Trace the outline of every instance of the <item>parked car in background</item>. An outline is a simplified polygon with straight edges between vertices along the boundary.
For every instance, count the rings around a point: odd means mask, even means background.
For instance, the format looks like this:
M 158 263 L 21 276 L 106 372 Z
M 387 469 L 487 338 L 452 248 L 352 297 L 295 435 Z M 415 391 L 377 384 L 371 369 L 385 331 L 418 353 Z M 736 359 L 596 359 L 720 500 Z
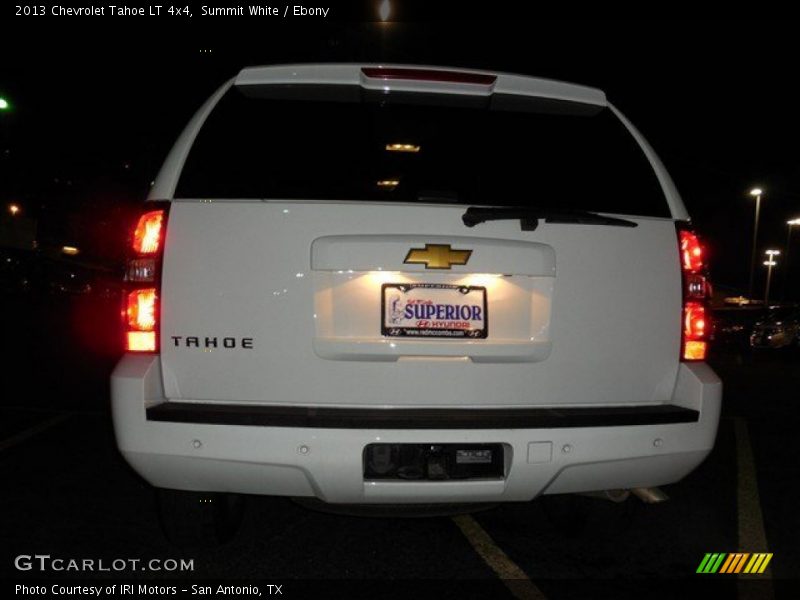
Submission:
M 756 323 L 764 317 L 764 309 L 744 306 L 740 307 L 725 307 L 713 309 L 712 329 L 710 337 L 713 342 L 713 349 L 717 352 L 723 352 L 733 350 L 746 350 L 750 348 L 750 336 Z
M 800 309 L 783 307 L 771 310 L 766 317 L 756 322 L 750 337 L 751 348 L 776 349 L 800 345 Z

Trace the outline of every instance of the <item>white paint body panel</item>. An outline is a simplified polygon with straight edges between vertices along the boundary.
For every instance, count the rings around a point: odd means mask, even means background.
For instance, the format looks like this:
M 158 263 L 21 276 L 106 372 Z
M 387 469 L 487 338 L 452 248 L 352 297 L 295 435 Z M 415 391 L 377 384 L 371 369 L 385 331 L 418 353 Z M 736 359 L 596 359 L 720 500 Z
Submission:
M 502 406 L 605 405 L 661 403 L 669 400 L 676 377 L 680 339 L 681 287 L 675 226 L 671 220 L 637 218 L 637 228 L 542 223 L 535 232 L 521 232 L 516 221 L 489 222 L 469 230 L 459 221 L 464 207 L 324 202 L 211 202 L 174 201 L 167 232 L 162 293 L 162 358 L 168 398 L 187 401 L 340 406 Z M 392 275 L 360 272 L 371 257 L 397 272 L 409 249 L 425 238 L 451 241 L 453 248 L 472 248 L 477 271 L 469 264 L 443 273 L 405 264 L 402 281 L 467 281 L 466 275 L 499 274 L 504 267 L 513 267 L 519 243 L 552 249 L 556 270 L 543 277 L 517 276 L 487 279 L 489 306 L 489 338 L 481 341 L 391 340 L 397 347 L 389 349 L 380 334 L 380 282 L 393 282 Z M 356 235 L 355 231 L 380 232 L 388 238 L 379 251 L 370 237 L 362 245 L 363 260 L 337 249 L 318 264 L 340 266 L 342 272 L 311 268 L 315 240 L 332 236 Z M 254 350 L 241 351 L 176 346 L 171 336 L 253 337 Z M 429 354 L 478 359 L 474 361 L 383 361 L 390 349 L 394 358 Z M 374 352 L 373 360 L 329 360 L 346 351 L 341 345 L 348 344 L 355 353 Z M 413 241 L 413 246 L 395 244 L 398 235 Z M 525 320 L 503 321 L 510 314 L 525 315 Z M 339 261 L 349 257 L 354 261 L 352 270 Z M 513 347 L 526 340 L 532 347 Z M 527 269 L 537 270 L 536 260 Z
M 387 234 L 327 236 L 315 239 L 311 246 L 311 270 L 316 271 L 386 271 L 422 274 L 431 274 L 423 264 L 406 264 L 403 260 L 410 248 L 420 248 L 428 244 L 450 244 L 454 250 L 466 245 L 472 252 L 468 265 L 453 265 L 449 270 L 454 274 L 477 273 L 490 273 L 502 275 L 551 278 L 555 276 L 555 254 L 552 247 L 542 243 L 488 238 L 411 234 L 407 235 Z
M 540 494 L 657 485 L 676 481 L 698 465 L 714 445 L 722 385 L 706 364 L 680 364 L 681 277 L 674 220 L 688 217 L 668 172 L 638 131 L 612 107 L 643 149 L 658 177 L 674 219 L 631 217 L 637 228 L 542 223 L 535 231 L 520 231 L 519 221 L 495 221 L 468 228 L 460 222 L 464 207 L 450 205 L 282 200 L 172 200 L 163 269 L 160 356 L 124 356 L 111 379 L 114 423 L 120 449 L 132 466 L 154 485 L 184 489 L 318 497 L 329 502 L 406 502 L 526 500 Z M 686 424 L 541 430 L 361 430 L 183 424 L 146 421 L 145 407 L 165 401 L 247 405 L 451 408 L 623 406 L 669 403 L 701 411 L 700 422 Z M 405 282 L 479 284 L 487 286 L 489 334 L 485 340 L 428 340 L 385 338 L 381 335 L 380 285 Z M 510 448 L 508 473 L 503 481 L 426 482 L 363 482 L 362 448 L 373 442 L 502 442 Z M 188 124 L 169 155 L 151 191 L 150 199 L 171 199 L 193 139 L 220 96 L 233 84 L 294 83 L 377 84 L 362 75 L 361 65 L 290 65 L 247 69 L 221 87 Z M 604 93 L 592 88 L 499 73 L 492 87 L 405 82 L 379 82 L 395 90 L 486 94 L 497 91 L 608 105 Z M 435 242 L 473 251 L 468 264 L 439 272 L 403 263 L 407 250 Z M 253 349 L 184 346 L 185 337 L 253 338 Z
M 112 403 L 114 427 L 120 450 L 132 467 L 153 485 L 178 489 L 292 496 L 313 496 L 332 503 L 389 503 L 527 501 L 539 495 L 662 485 L 678 481 L 701 463 L 714 446 L 721 404 L 721 382 L 706 364 L 681 364 L 671 403 L 701 411 L 697 423 L 606 428 L 400 431 L 392 430 L 228 426 L 147 421 L 144 408 L 164 401 L 159 357 L 127 355 L 112 374 Z M 364 482 L 361 451 L 369 442 L 425 443 L 434 440 L 438 443 L 505 443 L 512 450 L 505 480 L 446 482 L 414 481 Z M 530 443 L 552 445 L 550 457 L 527 459 Z M 299 449 L 302 445 L 309 449 L 304 455 Z

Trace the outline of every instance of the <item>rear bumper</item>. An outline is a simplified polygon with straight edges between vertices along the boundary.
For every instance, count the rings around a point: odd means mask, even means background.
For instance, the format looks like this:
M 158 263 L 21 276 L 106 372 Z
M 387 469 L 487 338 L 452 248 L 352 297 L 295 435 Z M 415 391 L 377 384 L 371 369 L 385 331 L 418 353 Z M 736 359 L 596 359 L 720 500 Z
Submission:
M 670 407 L 645 407 L 641 410 L 575 409 L 571 412 L 540 409 L 523 412 L 513 429 L 501 410 L 482 413 L 483 422 L 468 423 L 468 410 L 457 428 L 432 418 L 415 422 L 408 413 L 399 422 L 352 420 L 345 430 L 334 423 L 341 413 L 319 420 L 319 412 L 299 411 L 284 411 L 278 411 L 278 422 L 269 410 L 243 409 L 222 412 L 208 406 L 164 404 L 159 357 L 126 355 L 112 374 L 112 403 L 114 426 L 119 448 L 132 467 L 154 486 L 179 489 L 293 496 L 312 496 L 331 503 L 397 503 L 527 501 L 538 495 L 661 485 L 677 481 L 696 468 L 713 448 L 719 417 L 722 387 L 719 379 L 705 363 L 682 363 Z M 362 458 L 365 445 L 373 443 L 503 443 L 506 448 L 506 477 L 499 479 L 458 481 L 364 481 Z
M 146 409 L 147 420 L 163 422 L 272 427 L 300 427 L 346 429 L 388 429 L 395 430 L 424 429 L 428 430 L 477 429 L 540 429 L 668 424 L 697 422 L 700 416 L 699 411 L 674 405 L 662 405 L 598 407 L 506 409 L 383 409 L 314 407 L 253 406 L 183 402 L 165 402 Z

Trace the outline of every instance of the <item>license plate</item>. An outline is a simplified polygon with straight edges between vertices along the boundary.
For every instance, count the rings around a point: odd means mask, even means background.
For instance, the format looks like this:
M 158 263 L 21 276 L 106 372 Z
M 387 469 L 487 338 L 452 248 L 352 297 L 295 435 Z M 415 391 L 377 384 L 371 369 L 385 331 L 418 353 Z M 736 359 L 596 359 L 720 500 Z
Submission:
M 487 296 L 485 287 L 427 283 L 405 284 L 395 284 L 391 283 L 382 285 L 382 335 L 389 337 L 408 337 L 434 339 L 487 338 Z
M 492 464 L 492 451 L 489 449 L 460 449 L 456 451 L 456 464 Z

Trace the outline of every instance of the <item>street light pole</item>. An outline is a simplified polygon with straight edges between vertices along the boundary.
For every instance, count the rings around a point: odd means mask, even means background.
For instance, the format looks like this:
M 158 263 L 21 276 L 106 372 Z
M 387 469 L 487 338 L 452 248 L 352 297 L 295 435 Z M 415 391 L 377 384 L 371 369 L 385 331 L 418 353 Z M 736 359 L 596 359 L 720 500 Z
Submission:
M 789 276 L 789 255 L 792 231 L 792 227 L 796 225 L 800 225 L 800 217 L 792 220 L 787 221 L 788 230 L 785 254 L 785 259 L 783 280 L 782 293 L 781 298 L 786 301 L 786 295 Z
M 763 262 L 764 265 L 768 267 L 767 278 L 765 289 L 764 303 L 764 307 L 768 309 L 769 301 L 769 295 L 771 280 L 772 268 L 778 264 L 774 257 L 780 255 L 780 251 L 771 249 L 764 252 L 768 255 L 768 260 Z
M 756 198 L 756 202 L 754 226 L 753 241 L 750 272 L 749 283 L 749 298 L 753 298 L 754 286 L 754 280 L 755 266 L 757 254 L 757 238 L 760 210 L 760 203 L 763 190 L 759 188 L 754 188 L 748 193 Z

